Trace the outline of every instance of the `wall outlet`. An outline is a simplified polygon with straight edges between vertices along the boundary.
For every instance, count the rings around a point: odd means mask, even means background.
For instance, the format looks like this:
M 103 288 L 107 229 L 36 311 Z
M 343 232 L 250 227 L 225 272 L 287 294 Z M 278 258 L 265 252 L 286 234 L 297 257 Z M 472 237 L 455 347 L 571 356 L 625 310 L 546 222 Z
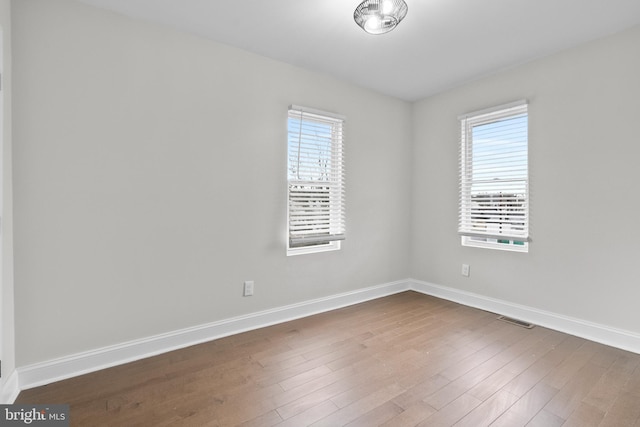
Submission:
M 244 284 L 243 292 L 243 296 L 252 296 L 254 292 L 254 281 L 245 281 Z
M 470 274 L 470 266 L 467 264 L 462 264 L 462 268 L 461 273 L 462 275 L 468 277 Z

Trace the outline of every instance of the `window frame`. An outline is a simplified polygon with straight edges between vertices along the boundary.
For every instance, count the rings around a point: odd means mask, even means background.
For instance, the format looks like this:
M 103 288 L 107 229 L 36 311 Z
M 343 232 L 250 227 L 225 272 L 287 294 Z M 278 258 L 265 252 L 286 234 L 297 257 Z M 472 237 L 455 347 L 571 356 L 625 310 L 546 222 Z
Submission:
M 292 105 L 288 107 L 287 124 L 287 223 L 286 256 L 341 250 L 341 240 L 345 240 L 344 183 L 344 132 L 345 116 L 302 106 Z M 294 225 L 295 221 L 309 214 L 300 212 L 299 203 L 296 209 L 291 209 L 296 201 L 304 200 L 304 193 L 317 191 L 317 187 L 326 187 L 327 194 L 317 199 L 310 195 L 310 199 L 322 205 L 324 198 L 329 205 L 325 208 L 320 208 L 319 212 L 324 221 L 318 221 L 305 232 Z M 311 155 L 321 156 L 317 164 L 325 163 L 325 166 L 314 166 L 301 158 L 300 153 L 309 154 L 302 146 L 311 142 L 316 145 L 329 143 L 330 153 L 322 153 L 323 148 L 311 149 Z M 329 136 L 312 136 L 308 134 L 305 139 L 302 130 L 319 126 L 330 126 Z M 306 170 L 307 178 L 292 179 L 292 173 L 298 173 L 302 169 Z M 293 119 L 299 123 L 293 132 L 291 125 Z M 293 190 L 294 182 L 305 189 Z M 299 244 L 292 244 L 293 240 L 298 240 Z M 296 210 L 300 215 L 296 215 L 291 213 Z M 313 233 L 314 228 L 320 233 Z M 309 243 L 303 243 L 308 239 Z
M 473 112 L 459 116 L 460 131 L 459 152 L 459 213 L 458 232 L 463 246 L 520 252 L 528 252 L 530 239 L 529 229 L 530 215 L 529 174 L 530 165 L 529 158 L 528 101 L 520 100 L 515 102 Z M 517 147 L 524 142 L 526 151 L 524 166 L 519 165 L 516 171 L 519 175 L 506 178 L 497 176 L 480 179 L 473 177 L 474 161 L 474 151 L 473 131 L 475 127 L 513 120 L 524 115 L 525 119 L 524 131 L 525 141 L 509 141 L 509 149 L 517 148 L 521 152 L 523 147 Z M 474 184 L 480 187 L 488 181 L 497 182 L 495 193 L 500 195 L 497 207 L 483 208 L 473 204 Z M 493 163 L 483 164 L 483 171 L 508 167 L 522 162 L 522 154 L 501 154 L 496 158 L 494 149 L 491 153 Z M 495 216 L 508 216 L 507 220 L 498 219 L 494 224 L 498 224 L 497 229 L 501 230 L 507 224 L 510 231 L 480 230 L 476 227 L 478 215 L 491 215 Z M 514 208 L 503 198 L 505 193 L 512 199 L 523 195 L 523 200 Z M 518 192 L 509 187 L 518 181 L 522 187 Z M 522 218 L 522 225 L 513 228 L 514 217 L 518 219 Z M 484 196 L 489 196 L 489 200 L 493 201 L 493 194 L 485 191 Z M 505 133 L 501 137 L 513 137 L 514 133 Z M 504 215 L 505 208 L 510 209 Z M 483 193 L 475 194 L 482 197 Z M 496 215 L 494 209 L 499 211 Z

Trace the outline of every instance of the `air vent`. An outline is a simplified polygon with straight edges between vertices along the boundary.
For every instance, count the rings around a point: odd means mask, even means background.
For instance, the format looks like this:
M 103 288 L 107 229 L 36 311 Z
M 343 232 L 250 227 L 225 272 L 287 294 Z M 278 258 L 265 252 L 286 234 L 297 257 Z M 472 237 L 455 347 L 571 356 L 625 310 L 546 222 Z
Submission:
M 535 325 L 520 320 L 504 316 L 499 316 L 497 319 L 511 324 L 529 329 L 533 328 L 534 326 Z

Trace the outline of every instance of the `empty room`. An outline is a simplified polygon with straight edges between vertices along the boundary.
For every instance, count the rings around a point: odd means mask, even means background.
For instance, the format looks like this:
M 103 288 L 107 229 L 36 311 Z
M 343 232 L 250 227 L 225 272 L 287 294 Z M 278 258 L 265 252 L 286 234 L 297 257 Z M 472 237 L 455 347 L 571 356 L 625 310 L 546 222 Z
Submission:
M 353 0 L 235 0 L 0 0 L 1 145 L 0 425 L 137 426 L 640 426 L 640 231 L 626 223 L 639 216 L 640 152 L 640 3 L 636 0 Z

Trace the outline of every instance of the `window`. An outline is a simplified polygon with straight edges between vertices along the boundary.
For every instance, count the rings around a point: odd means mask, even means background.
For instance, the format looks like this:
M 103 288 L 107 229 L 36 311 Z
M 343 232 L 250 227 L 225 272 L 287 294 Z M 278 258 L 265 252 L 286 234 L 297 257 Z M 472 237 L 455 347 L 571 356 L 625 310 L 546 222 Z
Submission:
M 343 133 L 344 117 L 333 114 L 297 106 L 290 106 L 288 116 L 288 234 L 287 255 L 292 255 L 340 249 L 340 242 L 345 236 L 344 183 L 343 160 Z
M 529 239 L 529 195 L 528 172 L 528 116 L 526 100 L 461 116 L 460 161 L 459 231 L 463 245 L 527 252 Z

